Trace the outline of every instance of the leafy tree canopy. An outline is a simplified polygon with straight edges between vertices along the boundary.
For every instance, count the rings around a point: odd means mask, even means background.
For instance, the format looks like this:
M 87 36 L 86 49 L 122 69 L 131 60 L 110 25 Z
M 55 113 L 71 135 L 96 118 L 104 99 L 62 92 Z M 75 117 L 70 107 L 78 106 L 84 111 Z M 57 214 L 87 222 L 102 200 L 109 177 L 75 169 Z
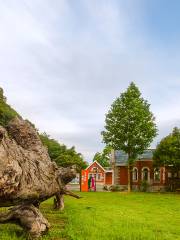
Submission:
M 110 158 L 111 148 L 108 146 L 107 146 L 103 149 L 102 153 L 98 152 L 94 155 L 93 161 L 96 161 L 100 163 L 101 165 L 101 166 L 105 167 L 109 167 L 110 165 Z
M 133 82 L 132 82 L 125 92 L 120 95 L 113 103 L 109 111 L 106 116 L 105 123 L 105 130 L 102 132 L 103 140 L 105 143 L 114 149 L 118 150 L 122 150 L 128 154 L 129 158 L 129 162 L 134 161 L 137 156 L 137 154 L 141 154 L 146 148 L 148 148 L 153 139 L 157 134 L 157 130 L 155 122 L 155 118 L 150 110 L 150 105 L 147 101 L 142 98 L 139 90 Z
M 11 106 L 6 103 L 6 99 L 3 94 L 3 90 L 4 89 L 0 88 L 0 125 L 1 125 L 5 127 L 6 127 L 6 126 L 10 120 L 16 116 L 20 116 L 19 115 L 12 107 L 11 109 Z
M 180 170 L 180 128 L 175 127 L 171 133 L 160 141 L 161 142 L 157 145 L 156 150 L 155 150 L 153 155 L 154 163 L 157 166 L 170 166 L 176 171 Z
M 69 166 L 76 165 L 77 169 L 77 171 L 81 172 L 81 169 L 85 169 L 87 167 L 87 163 L 84 160 L 81 154 L 76 152 L 75 147 L 67 148 L 64 144 L 60 144 L 59 142 L 55 140 L 50 138 L 50 136 L 45 133 L 41 134 L 40 135 L 41 141 L 42 141 L 44 145 L 48 148 L 48 152 L 51 159 L 52 160 L 56 162 L 58 166 L 67 167 Z
M 52 139 L 46 134 L 44 133 L 45 134 L 40 134 L 40 137 L 44 145 L 47 146 L 50 157 L 53 160 L 60 166 L 64 166 L 65 167 L 73 165 L 77 165 L 77 170 L 79 171 L 84 168 L 86 168 L 87 164 L 83 159 L 82 155 L 79 153 L 77 153 L 74 147 L 68 149 L 65 145 L 63 145 L 59 144 L 56 140 Z M 0 125 L 6 127 L 9 121 L 15 117 L 17 116 L 20 117 L 20 116 L 11 106 L 6 103 L 6 97 L 4 97 L 3 90 L 4 89 L 0 88 Z M 35 128 L 35 125 L 28 120 L 27 121 Z

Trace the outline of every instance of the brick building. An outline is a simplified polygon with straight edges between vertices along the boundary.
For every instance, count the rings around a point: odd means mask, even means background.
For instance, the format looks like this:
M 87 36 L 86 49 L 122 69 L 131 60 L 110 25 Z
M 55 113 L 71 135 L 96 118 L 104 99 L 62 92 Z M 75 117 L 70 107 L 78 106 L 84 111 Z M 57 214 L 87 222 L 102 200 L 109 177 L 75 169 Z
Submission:
M 112 185 L 112 172 L 113 172 L 112 168 L 105 168 L 100 165 L 97 161 L 95 161 L 89 165 L 86 169 L 87 171 L 88 169 L 88 178 L 90 178 L 90 176 L 95 178 L 96 180 L 97 188 L 102 188 L 102 186 L 107 185 Z
M 163 191 L 169 189 L 167 188 L 172 188 L 171 183 L 172 178 L 170 168 L 168 167 L 160 167 L 158 168 L 153 166 L 153 149 L 147 149 L 149 150 L 145 150 L 143 154 L 139 155 L 132 168 L 131 177 L 132 189 L 135 190 L 141 190 L 143 186 L 143 183 L 146 183 L 146 185 L 149 191 Z M 112 181 L 114 185 L 119 185 L 122 190 L 126 190 L 127 189 L 128 179 L 128 173 L 127 164 L 128 156 L 122 151 L 112 151 L 111 158 L 111 163 L 113 171 L 113 181 Z M 180 185 L 180 172 L 178 172 L 176 178 L 177 186 L 174 186 L 174 188 L 178 188 Z
M 138 191 L 142 189 L 146 184 L 147 191 L 158 191 L 173 190 L 180 189 L 180 172 L 176 173 L 176 175 L 172 178 L 170 166 L 162 167 L 154 167 L 153 162 L 153 149 L 149 149 L 144 151 L 144 153 L 138 156 L 132 168 L 131 175 L 131 180 L 132 190 Z M 95 161 L 89 165 L 86 169 L 88 173 L 88 178 L 93 177 L 96 183 L 96 189 L 101 191 L 104 185 L 110 186 L 113 185 L 118 185 L 120 188 L 120 190 L 127 190 L 128 180 L 128 171 L 127 166 L 128 156 L 122 151 L 115 151 L 113 150 L 111 154 L 111 159 L 110 163 L 111 167 L 107 168 L 102 167 L 97 161 Z

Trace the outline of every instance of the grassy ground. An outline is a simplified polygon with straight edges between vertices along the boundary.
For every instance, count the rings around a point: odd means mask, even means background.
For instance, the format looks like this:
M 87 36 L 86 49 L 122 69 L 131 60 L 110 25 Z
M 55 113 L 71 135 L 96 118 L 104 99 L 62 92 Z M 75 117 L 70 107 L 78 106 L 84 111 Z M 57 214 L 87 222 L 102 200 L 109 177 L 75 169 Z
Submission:
M 104 193 L 100 192 L 83 193 L 79 194 L 84 198 L 78 200 L 68 197 L 65 198 L 66 208 L 62 213 L 52 210 L 52 200 L 49 200 L 42 204 L 41 209 L 44 214 L 48 219 L 52 226 L 48 234 L 41 239 L 46 240 L 58 240 L 62 239 L 67 240 L 180 240 L 180 195 L 168 194 L 136 193 L 126 194 L 128 193 Z M 0 225 L 0 239 L 9 239 L 14 240 L 21 239 L 25 239 L 23 235 L 21 238 L 22 230 L 15 225 L 5 224 L 7 225 Z

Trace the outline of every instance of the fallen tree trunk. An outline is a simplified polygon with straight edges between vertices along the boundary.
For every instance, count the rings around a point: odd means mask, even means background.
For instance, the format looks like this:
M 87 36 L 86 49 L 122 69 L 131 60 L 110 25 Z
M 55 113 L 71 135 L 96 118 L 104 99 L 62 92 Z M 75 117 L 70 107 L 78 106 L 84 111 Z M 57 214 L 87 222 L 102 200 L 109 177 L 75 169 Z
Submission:
M 43 201 L 53 196 L 56 196 L 58 206 L 61 200 L 58 197 L 68 193 L 65 186 L 69 182 L 75 177 L 75 171 L 72 167 L 66 169 L 57 167 L 56 163 L 52 162 L 45 147 L 41 143 L 38 133 L 30 123 L 19 118 L 14 118 L 9 124 L 6 129 L 0 126 L 0 207 L 8 207 L 17 205 L 17 207 L 10 209 L 8 213 L 0 215 L 0 222 L 14 221 L 26 229 L 32 237 L 37 237 L 48 230 L 49 226 L 47 220 L 42 215 L 38 209 L 39 204 Z

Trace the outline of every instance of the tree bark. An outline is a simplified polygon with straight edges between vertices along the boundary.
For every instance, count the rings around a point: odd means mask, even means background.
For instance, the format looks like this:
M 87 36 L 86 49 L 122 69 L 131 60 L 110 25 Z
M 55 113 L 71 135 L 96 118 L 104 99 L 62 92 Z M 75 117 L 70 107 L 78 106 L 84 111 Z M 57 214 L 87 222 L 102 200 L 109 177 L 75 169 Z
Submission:
M 74 168 L 59 168 L 56 163 L 52 162 L 48 154 L 47 149 L 43 146 L 38 134 L 31 124 L 19 118 L 16 118 L 10 122 L 6 129 L 0 126 L 0 207 L 18 206 L 9 210 L 9 212 L 0 216 L 0 222 L 15 222 L 23 227 L 29 233 L 32 238 L 37 237 L 48 230 L 49 226 L 47 220 L 43 217 L 38 208 L 41 202 L 55 195 L 58 200 L 57 204 L 59 208 L 63 208 L 63 194 L 69 194 L 66 189 L 66 184 L 72 180 L 76 175 Z
M 45 219 L 41 213 L 34 205 L 30 204 L 22 204 L 24 205 L 20 205 L 13 208 L 7 213 L 1 214 L 0 217 L 0 223 L 4 223 L 13 222 L 17 224 L 17 223 L 27 231 L 28 238 L 33 239 L 35 239 L 39 237 L 48 231 L 50 225 L 46 219 Z
M 68 195 L 78 199 L 82 198 L 80 196 L 64 188 L 64 191 L 62 192 L 60 192 L 55 195 L 54 202 L 54 209 L 60 209 L 62 211 L 64 208 L 64 195 Z
M 129 162 L 128 165 L 128 192 L 131 192 L 131 168 Z
M 55 196 L 54 201 L 54 209 L 58 209 L 62 211 L 63 209 L 64 211 L 64 199 L 63 194 L 59 193 L 58 192 Z

